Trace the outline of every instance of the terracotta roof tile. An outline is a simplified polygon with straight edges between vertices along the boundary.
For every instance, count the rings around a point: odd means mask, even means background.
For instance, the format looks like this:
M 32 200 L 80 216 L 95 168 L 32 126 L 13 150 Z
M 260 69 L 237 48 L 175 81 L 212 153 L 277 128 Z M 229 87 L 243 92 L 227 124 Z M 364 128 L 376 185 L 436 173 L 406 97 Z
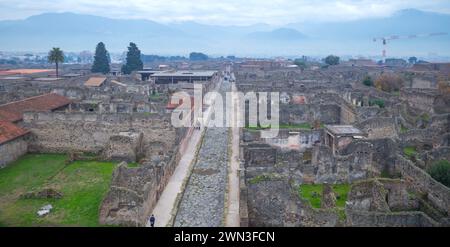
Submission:
M 21 128 L 10 122 L 0 120 L 0 145 L 29 133 L 29 131 Z
M 71 103 L 71 100 L 63 96 L 59 95 L 55 93 L 46 94 L 29 98 L 23 100 L 17 101 L 2 105 L 0 105 L 0 120 L 14 122 L 22 120 L 24 112 L 29 111 L 50 111 L 62 107 Z

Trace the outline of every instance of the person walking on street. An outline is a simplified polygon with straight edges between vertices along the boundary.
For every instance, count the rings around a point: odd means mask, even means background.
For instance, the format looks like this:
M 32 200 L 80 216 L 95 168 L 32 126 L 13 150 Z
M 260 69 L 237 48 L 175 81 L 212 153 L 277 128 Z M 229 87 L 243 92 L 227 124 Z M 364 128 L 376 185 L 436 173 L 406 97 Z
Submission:
M 152 214 L 150 218 L 149 217 L 150 226 L 153 227 L 154 227 L 155 222 L 155 218 L 153 214 Z

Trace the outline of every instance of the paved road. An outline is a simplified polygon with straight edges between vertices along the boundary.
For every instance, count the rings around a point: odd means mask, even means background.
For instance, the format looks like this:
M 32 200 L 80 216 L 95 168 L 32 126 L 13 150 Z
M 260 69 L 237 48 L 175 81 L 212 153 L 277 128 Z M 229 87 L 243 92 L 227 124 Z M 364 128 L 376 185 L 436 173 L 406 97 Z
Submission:
M 198 226 L 213 227 L 224 226 L 225 214 L 225 194 L 227 190 L 228 180 L 228 150 L 229 128 L 223 127 L 212 127 L 206 129 L 205 136 L 192 172 L 180 203 L 176 217 L 174 222 L 174 226 Z M 226 82 L 221 85 L 221 93 L 230 90 L 230 84 Z

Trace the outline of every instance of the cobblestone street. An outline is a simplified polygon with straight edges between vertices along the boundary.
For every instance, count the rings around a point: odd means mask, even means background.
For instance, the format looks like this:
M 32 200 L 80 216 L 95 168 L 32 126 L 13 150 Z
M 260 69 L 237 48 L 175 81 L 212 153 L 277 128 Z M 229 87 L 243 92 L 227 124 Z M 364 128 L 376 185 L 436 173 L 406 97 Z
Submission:
M 177 215 L 175 219 L 174 226 L 205 226 L 215 227 L 224 225 L 225 201 L 225 196 L 227 185 L 228 144 L 229 132 L 229 128 L 223 128 L 213 127 L 207 129 L 195 164 L 179 206 Z M 222 85 L 221 92 L 229 89 L 229 84 Z

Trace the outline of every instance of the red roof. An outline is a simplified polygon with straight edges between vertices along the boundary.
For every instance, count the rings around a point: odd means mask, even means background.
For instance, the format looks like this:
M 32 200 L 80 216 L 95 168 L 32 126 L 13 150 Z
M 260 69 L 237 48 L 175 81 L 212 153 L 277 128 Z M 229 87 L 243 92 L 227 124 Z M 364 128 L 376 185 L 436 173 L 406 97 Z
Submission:
M 9 141 L 13 140 L 26 134 L 30 132 L 29 131 L 21 128 L 10 122 L 0 120 L 0 145 Z
M 67 105 L 71 103 L 71 100 L 63 96 L 59 95 L 55 93 L 46 94 L 29 98 L 22 100 L 9 103 L 0 106 L 0 120 L 3 120 L 11 122 L 16 122 L 22 120 L 24 112 L 29 111 L 50 111 Z

